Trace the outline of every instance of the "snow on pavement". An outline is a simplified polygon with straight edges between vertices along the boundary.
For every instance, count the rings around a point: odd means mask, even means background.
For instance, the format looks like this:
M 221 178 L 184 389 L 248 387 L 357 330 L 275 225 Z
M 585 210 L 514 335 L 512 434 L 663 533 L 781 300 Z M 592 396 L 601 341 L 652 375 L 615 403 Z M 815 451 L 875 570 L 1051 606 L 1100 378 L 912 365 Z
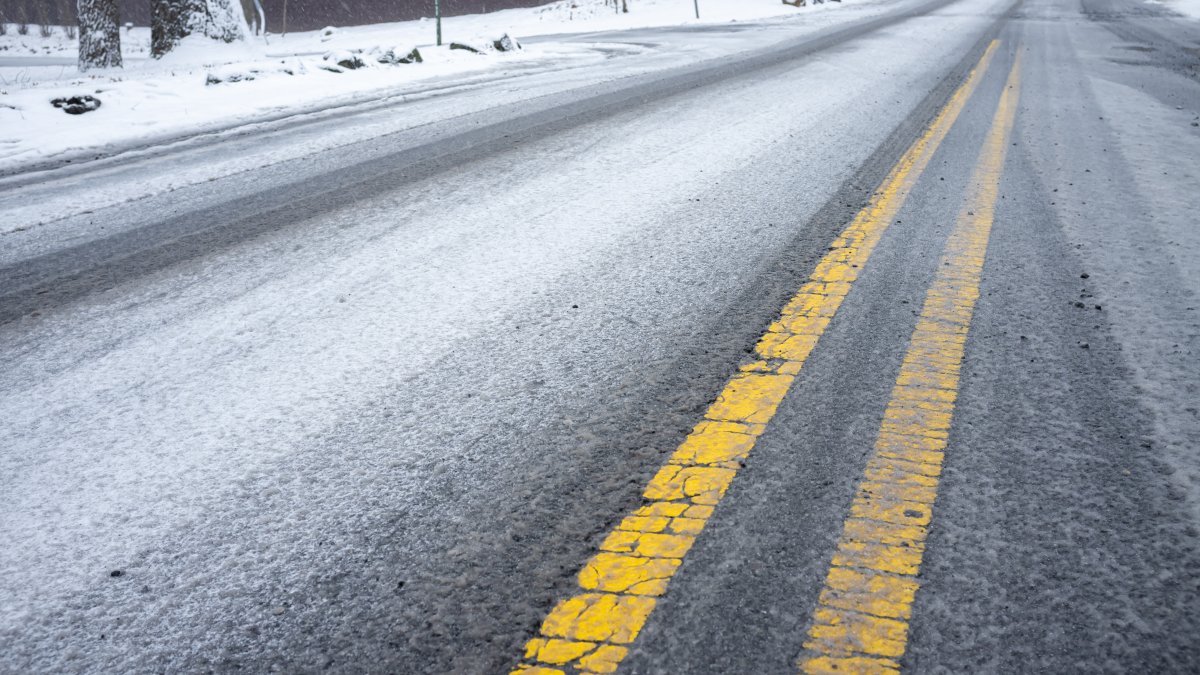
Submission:
M 432 442 L 378 448 L 356 446 L 353 488 L 308 511 L 264 512 L 255 527 L 281 529 L 280 538 L 252 547 L 230 538 L 235 555 L 207 557 L 189 544 L 202 535 L 188 524 L 270 490 L 291 494 L 323 488 L 319 478 L 346 450 L 324 436 L 340 420 L 358 420 L 366 405 L 423 371 L 454 378 L 457 364 L 519 364 L 541 368 L 448 387 L 450 402 L 469 385 L 497 395 L 532 372 L 545 379 L 543 399 L 566 402 L 600 385 L 636 350 L 648 358 L 677 347 L 664 325 L 688 331 L 688 321 L 662 318 L 726 303 L 754 276 L 738 277 L 758 252 L 788 240 L 791 227 L 763 228 L 748 234 L 743 220 L 668 217 L 750 166 L 774 183 L 755 186 L 755 195 L 786 194 L 786 213 L 800 200 L 812 211 L 826 191 L 841 183 L 971 43 L 982 19 L 969 13 L 949 12 L 908 23 L 903 35 L 888 31 L 841 51 L 839 60 L 817 59 L 750 85 L 727 83 L 701 107 L 686 97 L 531 144 L 475 166 L 331 215 L 296 246 L 294 231 L 241 247 L 220 260 L 205 260 L 45 316 L 37 328 L 6 335 L 0 405 L 6 419 L 3 508 L 0 539 L 25 543 L 0 551 L 0 633 L 25 654 L 40 653 L 47 670 L 78 670 L 89 662 L 128 667 L 160 634 L 216 620 L 208 609 L 229 606 L 231 621 L 260 622 L 254 590 L 269 568 L 318 532 L 335 535 L 344 528 L 343 511 L 376 494 L 401 501 L 407 488 L 376 478 L 370 468 L 439 461 L 465 472 L 457 447 Z M 128 572 L 134 588 L 151 588 L 130 605 L 92 602 L 114 568 Z M 514 322 L 551 344 L 582 351 L 546 359 L 508 326 Z M 422 416 L 424 427 L 493 426 L 493 417 L 469 418 Z M 158 655 L 186 660 L 194 646 L 183 631 Z M 481 353 L 470 341 L 489 335 L 504 345 Z M 878 66 L 881 52 L 893 55 L 886 69 Z M 585 309 L 573 315 L 568 299 Z

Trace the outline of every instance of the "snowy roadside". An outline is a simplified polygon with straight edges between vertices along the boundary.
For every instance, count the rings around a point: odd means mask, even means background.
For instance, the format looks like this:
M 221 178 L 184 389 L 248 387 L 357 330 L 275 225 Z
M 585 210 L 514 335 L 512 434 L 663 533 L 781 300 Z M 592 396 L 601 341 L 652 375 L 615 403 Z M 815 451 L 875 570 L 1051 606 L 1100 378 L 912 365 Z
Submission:
M 428 19 L 259 38 L 245 44 L 187 43 L 160 62 L 148 58 L 149 29 L 136 27 L 122 32 L 126 68 L 80 74 L 74 66 L 75 42 L 58 29 L 47 39 L 34 30 L 22 37 L 11 28 L 0 39 L 0 175 L 11 175 L 52 162 L 79 160 L 204 133 L 306 113 L 438 89 L 472 86 L 521 74 L 565 69 L 599 63 L 617 53 L 635 53 L 645 48 L 585 42 L 542 41 L 511 52 L 490 48 L 502 36 L 555 35 L 696 23 L 691 3 L 678 0 L 642 0 L 630 14 L 616 14 L 600 0 L 564 0 L 539 7 L 445 19 L 446 46 L 433 47 L 433 22 Z M 771 0 L 705 0 L 702 24 L 790 17 L 839 5 L 797 8 Z M 52 99 L 91 95 L 100 101 L 99 109 L 76 116 L 51 107 Z M 454 41 L 481 47 L 482 54 L 448 47 Z M 417 48 L 421 62 L 398 62 Z
M 1190 18 L 1200 20 L 1200 0 L 1148 0 L 1152 4 L 1156 4 L 1176 12 Z
M 209 63 L 150 62 L 135 76 L 117 73 L 64 80 L 44 80 L 0 95 L 0 174 L 13 174 L 34 163 L 109 153 L 129 144 L 148 145 L 181 137 L 392 96 L 400 96 L 435 87 L 475 83 L 536 69 L 563 68 L 604 59 L 599 50 L 550 44 L 508 53 L 478 54 L 446 47 L 419 47 L 422 63 L 379 63 L 380 56 L 400 50 L 373 45 L 357 50 L 334 49 L 325 55 L 243 59 Z M 101 108 L 86 114 L 70 115 L 51 108 L 52 99 L 89 94 L 101 102 Z M 415 47 L 406 45 L 401 55 L 408 55 Z M 348 60 L 362 65 L 346 68 Z

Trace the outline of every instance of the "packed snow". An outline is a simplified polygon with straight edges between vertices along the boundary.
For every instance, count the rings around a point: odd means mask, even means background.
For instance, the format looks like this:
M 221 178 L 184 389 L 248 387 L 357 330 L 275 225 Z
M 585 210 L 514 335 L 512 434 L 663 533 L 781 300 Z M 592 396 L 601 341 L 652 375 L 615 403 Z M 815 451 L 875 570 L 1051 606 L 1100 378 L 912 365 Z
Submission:
M 1158 3 L 1172 10 L 1189 17 L 1196 19 L 1200 19 L 1200 0 L 1162 0 Z
M 76 40 L 59 26 L 44 38 L 34 26 L 23 36 L 11 24 L 0 39 L 0 174 L 12 174 L 50 162 L 88 158 L 126 148 L 313 111 L 408 94 L 430 88 L 477 83 L 535 71 L 558 70 L 599 63 L 613 56 L 614 46 L 584 41 L 542 40 L 512 52 L 485 48 L 482 53 L 450 48 L 451 43 L 489 46 L 507 34 L 519 40 L 527 36 L 571 34 L 696 23 L 692 2 L 684 0 L 639 0 L 628 14 L 617 14 L 602 0 L 564 0 L 539 7 L 443 19 L 444 45 L 435 47 L 435 22 L 431 19 L 250 38 L 247 42 L 225 45 L 194 35 L 161 61 L 149 58 L 150 29 L 138 26 L 121 30 L 124 69 L 94 70 L 82 75 L 75 66 Z M 779 20 L 842 8 L 840 3 L 797 8 L 772 0 L 703 0 L 700 23 Z M 50 106 L 53 99 L 87 95 L 99 100 L 100 108 L 83 114 L 67 114 Z M 346 68 L 335 65 L 349 54 L 362 67 Z M 421 62 L 388 57 L 409 55 L 416 48 Z

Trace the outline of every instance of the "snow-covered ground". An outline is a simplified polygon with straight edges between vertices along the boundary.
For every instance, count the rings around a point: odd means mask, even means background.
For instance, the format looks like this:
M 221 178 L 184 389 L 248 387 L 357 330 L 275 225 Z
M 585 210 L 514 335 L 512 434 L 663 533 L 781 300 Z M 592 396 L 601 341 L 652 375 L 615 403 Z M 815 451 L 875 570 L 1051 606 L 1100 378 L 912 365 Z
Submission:
M 1188 17 L 1200 19 L 1200 0 L 1152 0 L 1155 4 L 1159 4 Z
M 533 71 L 563 69 L 602 62 L 617 52 L 638 51 L 636 47 L 574 41 L 540 41 L 517 52 L 477 54 L 448 48 L 451 41 L 485 44 L 508 32 L 517 38 L 696 23 L 691 0 L 640 0 L 628 14 L 616 14 L 601 0 L 562 0 L 539 7 L 444 19 L 445 46 L 435 47 L 435 23 L 430 19 L 256 38 L 245 44 L 223 45 L 204 40 L 188 42 L 162 60 L 149 59 L 149 29 L 137 27 L 122 31 L 125 68 L 80 74 L 74 63 L 76 44 L 58 27 L 50 37 L 41 37 L 34 26 L 22 37 L 12 25 L 0 41 L 0 173 L 13 173 L 49 160 L 76 157 L 263 120 L 448 85 L 459 87 Z M 841 8 L 840 3 L 797 8 L 772 0 L 703 0 L 701 23 L 791 18 Z M 99 111 L 71 116 L 50 107 L 53 98 L 88 94 L 102 101 Z M 330 73 L 330 55 L 358 52 L 365 67 Z M 377 58 L 389 50 L 405 54 L 417 47 L 425 61 L 418 64 L 383 64 Z

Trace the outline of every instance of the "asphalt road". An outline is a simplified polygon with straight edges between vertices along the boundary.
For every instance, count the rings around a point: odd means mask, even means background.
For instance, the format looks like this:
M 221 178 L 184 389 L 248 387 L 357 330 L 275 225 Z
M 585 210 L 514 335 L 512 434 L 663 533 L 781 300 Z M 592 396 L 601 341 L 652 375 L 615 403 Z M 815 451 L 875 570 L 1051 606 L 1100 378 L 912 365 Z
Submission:
M 1200 228 L 1200 24 L 1132 0 L 896 0 L 884 12 L 792 37 L 773 25 L 772 44 L 736 56 L 563 88 L 487 107 L 487 89 L 412 104 L 434 121 L 307 154 L 276 156 L 277 147 L 379 123 L 379 111 L 281 126 L 263 138 L 239 136 L 0 182 L 0 205 L 30 222 L 0 236 L 0 672 L 262 672 L 501 673 L 559 657 L 525 651 L 525 643 L 596 650 L 626 673 L 788 673 L 838 659 L 843 672 L 1197 672 L 1200 668 Z M 586 621 L 545 621 L 593 594 L 599 559 L 667 565 L 669 585 L 598 591 L 628 610 Z M 812 314 L 786 330 L 812 338 L 805 352 L 765 350 L 760 338 L 832 260 L 849 276 L 823 286 Z M 702 506 L 642 543 L 681 550 L 611 554 L 636 509 L 665 502 Z M 753 449 L 706 463 L 676 451 L 705 416 L 754 435 Z M 871 469 L 894 455 L 885 441 L 912 390 L 928 397 L 900 434 L 925 448 L 880 488 Z M 873 522 L 878 537 L 846 563 L 863 510 L 899 485 L 924 491 Z M 775 402 L 736 407 L 736 381 L 788 382 Z M 577 37 L 663 46 L 690 39 L 682 29 Z M 187 181 L 200 166 L 256 153 L 274 158 L 228 175 Z M 653 492 L 670 461 L 695 473 L 682 501 Z M 136 191 L 173 172 L 182 178 L 171 190 Z M 87 208 L 97 190 L 133 196 Z M 702 488 L 714 476 L 731 477 L 725 490 Z M 497 101 L 520 83 L 495 84 Z

